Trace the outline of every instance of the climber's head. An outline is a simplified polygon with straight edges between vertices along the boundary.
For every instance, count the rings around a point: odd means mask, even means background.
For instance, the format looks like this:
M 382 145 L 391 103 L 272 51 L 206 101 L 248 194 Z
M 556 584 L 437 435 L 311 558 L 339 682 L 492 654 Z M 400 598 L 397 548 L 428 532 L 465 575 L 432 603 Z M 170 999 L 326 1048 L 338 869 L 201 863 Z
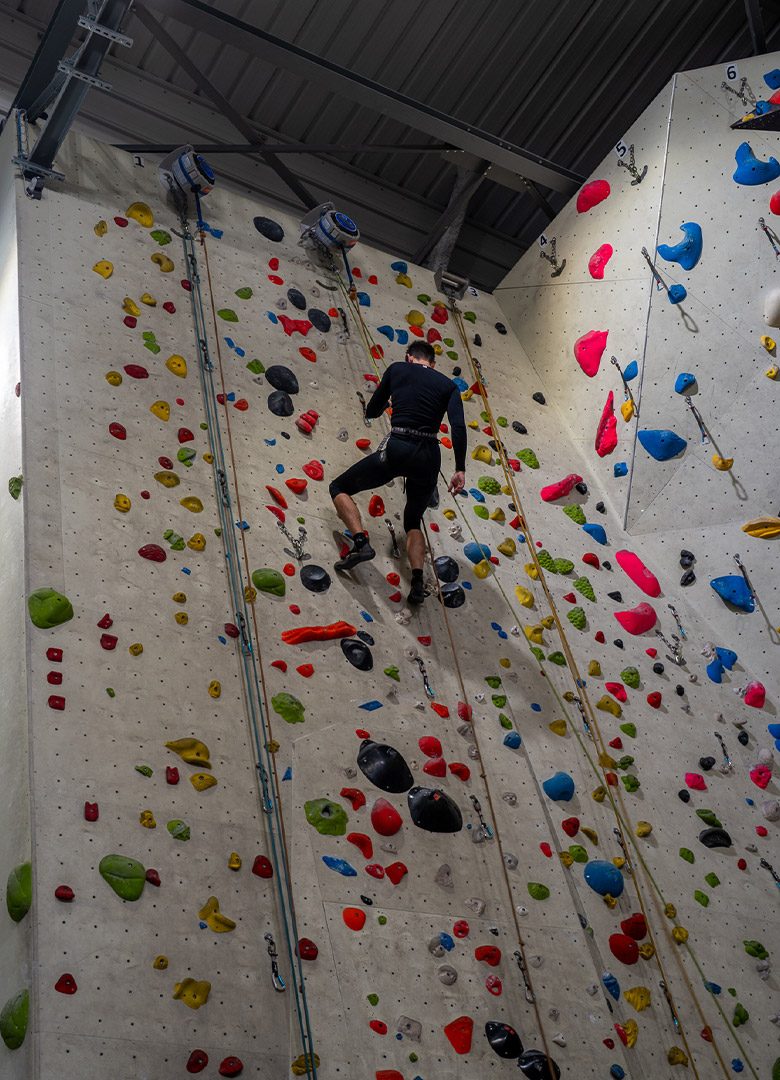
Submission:
M 406 354 L 406 362 L 419 364 L 431 367 L 435 367 L 436 357 L 434 348 L 426 342 L 418 341 L 410 345 Z

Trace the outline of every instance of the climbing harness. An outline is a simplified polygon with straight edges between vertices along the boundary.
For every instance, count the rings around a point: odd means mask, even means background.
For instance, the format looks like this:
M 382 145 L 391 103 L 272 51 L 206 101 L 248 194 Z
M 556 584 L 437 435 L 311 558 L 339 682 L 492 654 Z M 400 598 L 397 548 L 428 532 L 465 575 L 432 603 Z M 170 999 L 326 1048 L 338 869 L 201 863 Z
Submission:
M 264 938 L 267 944 L 267 951 L 271 961 L 272 980 L 275 991 L 282 993 L 286 992 L 286 986 L 279 972 L 278 963 L 278 955 L 273 936 L 269 933 L 265 933 Z
M 646 165 L 642 168 L 641 173 L 635 163 L 635 148 L 633 142 L 628 148 L 629 161 L 627 162 L 619 156 L 617 162 L 618 167 L 622 167 L 627 169 L 632 177 L 631 186 L 636 186 L 641 183 L 648 171 L 648 166 Z

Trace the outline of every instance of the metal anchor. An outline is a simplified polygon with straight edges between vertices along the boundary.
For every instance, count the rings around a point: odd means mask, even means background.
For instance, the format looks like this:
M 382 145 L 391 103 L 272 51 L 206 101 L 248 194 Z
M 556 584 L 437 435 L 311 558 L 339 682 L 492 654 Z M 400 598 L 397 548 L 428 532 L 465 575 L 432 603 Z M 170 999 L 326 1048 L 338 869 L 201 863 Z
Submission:
M 372 422 L 366 415 L 367 404 L 364 396 L 362 392 L 358 390 L 356 394 L 361 405 L 363 416 L 364 426 L 371 427 Z
M 710 443 L 710 438 L 700 412 L 694 404 L 690 395 L 685 395 L 684 400 L 694 417 L 698 426 L 700 431 L 702 444 L 706 445 Z
M 220 492 L 223 503 L 226 507 L 230 507 L 230 498 L 226 473 L 223 469 L 219 468 L 216 471 Z
M 566 258 L 559 264 L 557 257 L 557 238 L 553 237 L 550 242 L 550 253 L 540 250 L 540 257 L 550 262 L 553 268 L 550 276 L 554 278 L 560 276 L 566 266 Z
M 268 774 L 262 763 L 257 763 L 256 766 L 261 778 L 262 798 L 261 804 L 263 812 L 270 815 L 273 811 L 273 802 L 269 795 L 265 793 L 268 791 Z
M 734 554 L 733 558 L 739 569 L 750 592 L 752 598 L 755 603 L 757 597 L 746 569 L 742 562 L 739 554 Z
M 634 143 L 632 143 L 628 149 L 629 161 L 627 162 L 618 157 L 617 166 L 626 168 L 632 176 L 631 186 L 636 186 L 641 183 L 648 171 L 648 167 L 646 164 L 640 173 L 635 163 Z
M 401 553 L 399 548 L 395 531 L 392 521 L 388 518 L 385 518 L 385 523 L 389 531 L 392 545 L 391 553 L 394 558 L 400 558 Z
M 421 657 L 418 656 L 414 658 L 419 668 L 423 681 L 425 692 L 430 699 L 433 699 L 435 695 L 432 687 L 430 683 L 424 663 Z
M 659 291 L 668 291 L 667 287 L 660 274 L 657 270 L 646 247 L 642 247 L 641 253 L 650 268 L 652 275 L 656 283 L 656 286 Z
M 513 954 L 521 974 L 525 988 L 525 999 L 530 1004 L 535 1003 L 535 997 L 531 988 L 526 965 L 520 950 L 518 949 Z
M 743 76 L 740 81 L 739 87 L 734 87 L 730 85 L 724 80 L 721 85 L 721 89 L 735 96 L 742 104 L 746 108 L 750 109 L 755 107 L 757 100 L 748 82 L 747 78 Z
M 768 871 L 772 876 L 777 887 L 780 888 L 780 877 L 773 867 L 766 859 L 762 858 L 759 862 L 760 866 Z
M 766 223 L 765 218 L 761 217 L 758 220 L 758 224 L 765 234 L 770 243 L 775 254 L 776 259 L 780 257 L 780 248 L 777 241 L 777 235 Z
M 484 839 L 493 839 L 494 835 L 492 828 L 486 822 L 483 816 L 480 802 L 475 795 L 471 794 L 470 800 L 477 815 L 479 820 L 481 834 Z
M 723 755 L 723 761 L 720 770 L 724 775 L 733 772 L 733 762 L 729 755 L 722 735 L 717 731 L 713 733 L 720 745 Z
M 687 636 L 686 632 L 682 626 L 679 614 L 673 604 L 669 603 L 668 608 L 671 612 L 676 622 L 679 634 L 681 639 L 686 640 Z
M 252 655 L 252 645 L 246 627 L 246 621 L 243 612 L 236 612 L 236 621 L 239 629 L 242 653 L 245 655 Z
M 633 868 L 626 844 L 620 831 L 617 827 L 613 827 L 613 832 L 622 851 L 625 861 L 625 867 L 628 874 L 633 875 Z
M 267 943 L 267 951 L 271 961 L 272 980 L 275 991 L 283 994 L 286 990 L 286 985 L 279 972 L 278 963 L 278 955 L 273 937 L 270 933 L 266 933 L 263 938 Z
M 629 384 L 625 378 L 621 367 L 617 358 L 613 355 L 611 358 L 611 362 L 617 369 L 623 384 L 624 391 L 626 399 L 630 401 L 633 407 L 634 414 L 638 419 L 639 415 L 639 408 L 630 388 Z
M 681 652 L 680 641 L 677 635 L 672 635 L 671 643 L 662 632 L 656 628 L 656 634 L 664 643 L 670 651 L 672 655 L 667 654 L 667 659 L 671 662 L 678 666 L 684 666 L 685 660 Z
M 587 735 L 592 739 L 593 737 L 581 698 L 575 696 L 572 700 L 576 705 L 580 713 L 584 728 Z
M 670 993 L 664 981 L 660 980 L 659 986 L 663 992 L 669 1006 L 673 1022 L 675 1029 L 679 1031 L 680 1027 L 679 1021 L 674 1006 Z
M 281 521 L 277 520 L 277 526 L 289 541 L 292 546 L 292 550 L 285 548 L 284 552 L 293 557 L 300 562 L 310 557 L 304 552 L 307 536 L 307 532 L 303 526 L 299 526 L 299 534 L 297 538 L 292 535 Z

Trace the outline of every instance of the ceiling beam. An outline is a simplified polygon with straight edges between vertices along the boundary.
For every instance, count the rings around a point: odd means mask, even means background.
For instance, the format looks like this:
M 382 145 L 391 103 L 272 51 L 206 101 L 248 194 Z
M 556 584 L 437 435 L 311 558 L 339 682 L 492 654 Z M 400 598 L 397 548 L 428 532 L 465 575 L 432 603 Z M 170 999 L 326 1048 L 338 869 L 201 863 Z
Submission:
M 261 146 L 266 154 L 342 154 L 351 155 L 373 152 L 387 154 L 440 154 L 445 147 L 433 144 L 376 144 L 368 143 L 351 145 L 337 144 L 279 143 L 260 143 L 256 142 L 235 144 L 223 143 L 193 143 L 194 149 L 201 154 L 243 154 L 257 150 Z M 168 154 L 178 147 L 180 143 L 114 143 L 115 148 L 132 154 Z
M 275 66 L 290 71 L 304 79 L 404 124 L 468 151 L 485 160 L 561 193 L 571 196 L 584 181 L 585 177 L 514 144 L 440 111 L 314 54 L 199 0 L 145 0 L 149 7 Z
M 767 52 L 767 42 L 763 19 L 760 7 L 760 0 L 745 0 L 745 6 L 748 24 L 752 42 L 754 55 L 761 55 Z
M 34 57 L 9 109 L 22 109 L 29 113 L 31 107 L 43 94 L 55 79 L 58 73 L 58 63 L 63 59 L 77 28 L 77 21 L 84 9 L 84 0 L 60 0 L 56 9 L 40 41 Z M 35 115 L 30 115 L 30 120 L 36 120 Z
M 458 234 L 463 223 L 471 199 L 482 182 L 489 166 L 487 162 L 482 162 L 476 173 L 462 168 L 458 168 L 455 183 L 448 204 L 412 256 L 412 262 L 422 265 L 431 253 L 435 252 L 441 262 L 441 268 L 446 269 L 448 258 L 457 240 Z M 448 232 L 446 250 L 437 250 L 437 246 Z

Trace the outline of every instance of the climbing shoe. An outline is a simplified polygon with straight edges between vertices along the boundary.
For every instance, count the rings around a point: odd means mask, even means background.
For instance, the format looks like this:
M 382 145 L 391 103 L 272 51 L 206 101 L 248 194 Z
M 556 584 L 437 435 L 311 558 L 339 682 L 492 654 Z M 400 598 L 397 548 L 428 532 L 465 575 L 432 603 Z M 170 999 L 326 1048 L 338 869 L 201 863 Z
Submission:
M 426 597 L 422 574 L 418 575 L 413 573 L 410 591 L 407 598 L 407 602 L 411 605 L 419 605 L 423 603 Z
M 371 560 L 375 558 L 376 552 L 371 546 L 365 533 L 357 534 L 353 537 L 354 546 L 344 557 L 340 559 L 334 564 L 334 568 L 338 571 L 348 571 L 360 563 Z

